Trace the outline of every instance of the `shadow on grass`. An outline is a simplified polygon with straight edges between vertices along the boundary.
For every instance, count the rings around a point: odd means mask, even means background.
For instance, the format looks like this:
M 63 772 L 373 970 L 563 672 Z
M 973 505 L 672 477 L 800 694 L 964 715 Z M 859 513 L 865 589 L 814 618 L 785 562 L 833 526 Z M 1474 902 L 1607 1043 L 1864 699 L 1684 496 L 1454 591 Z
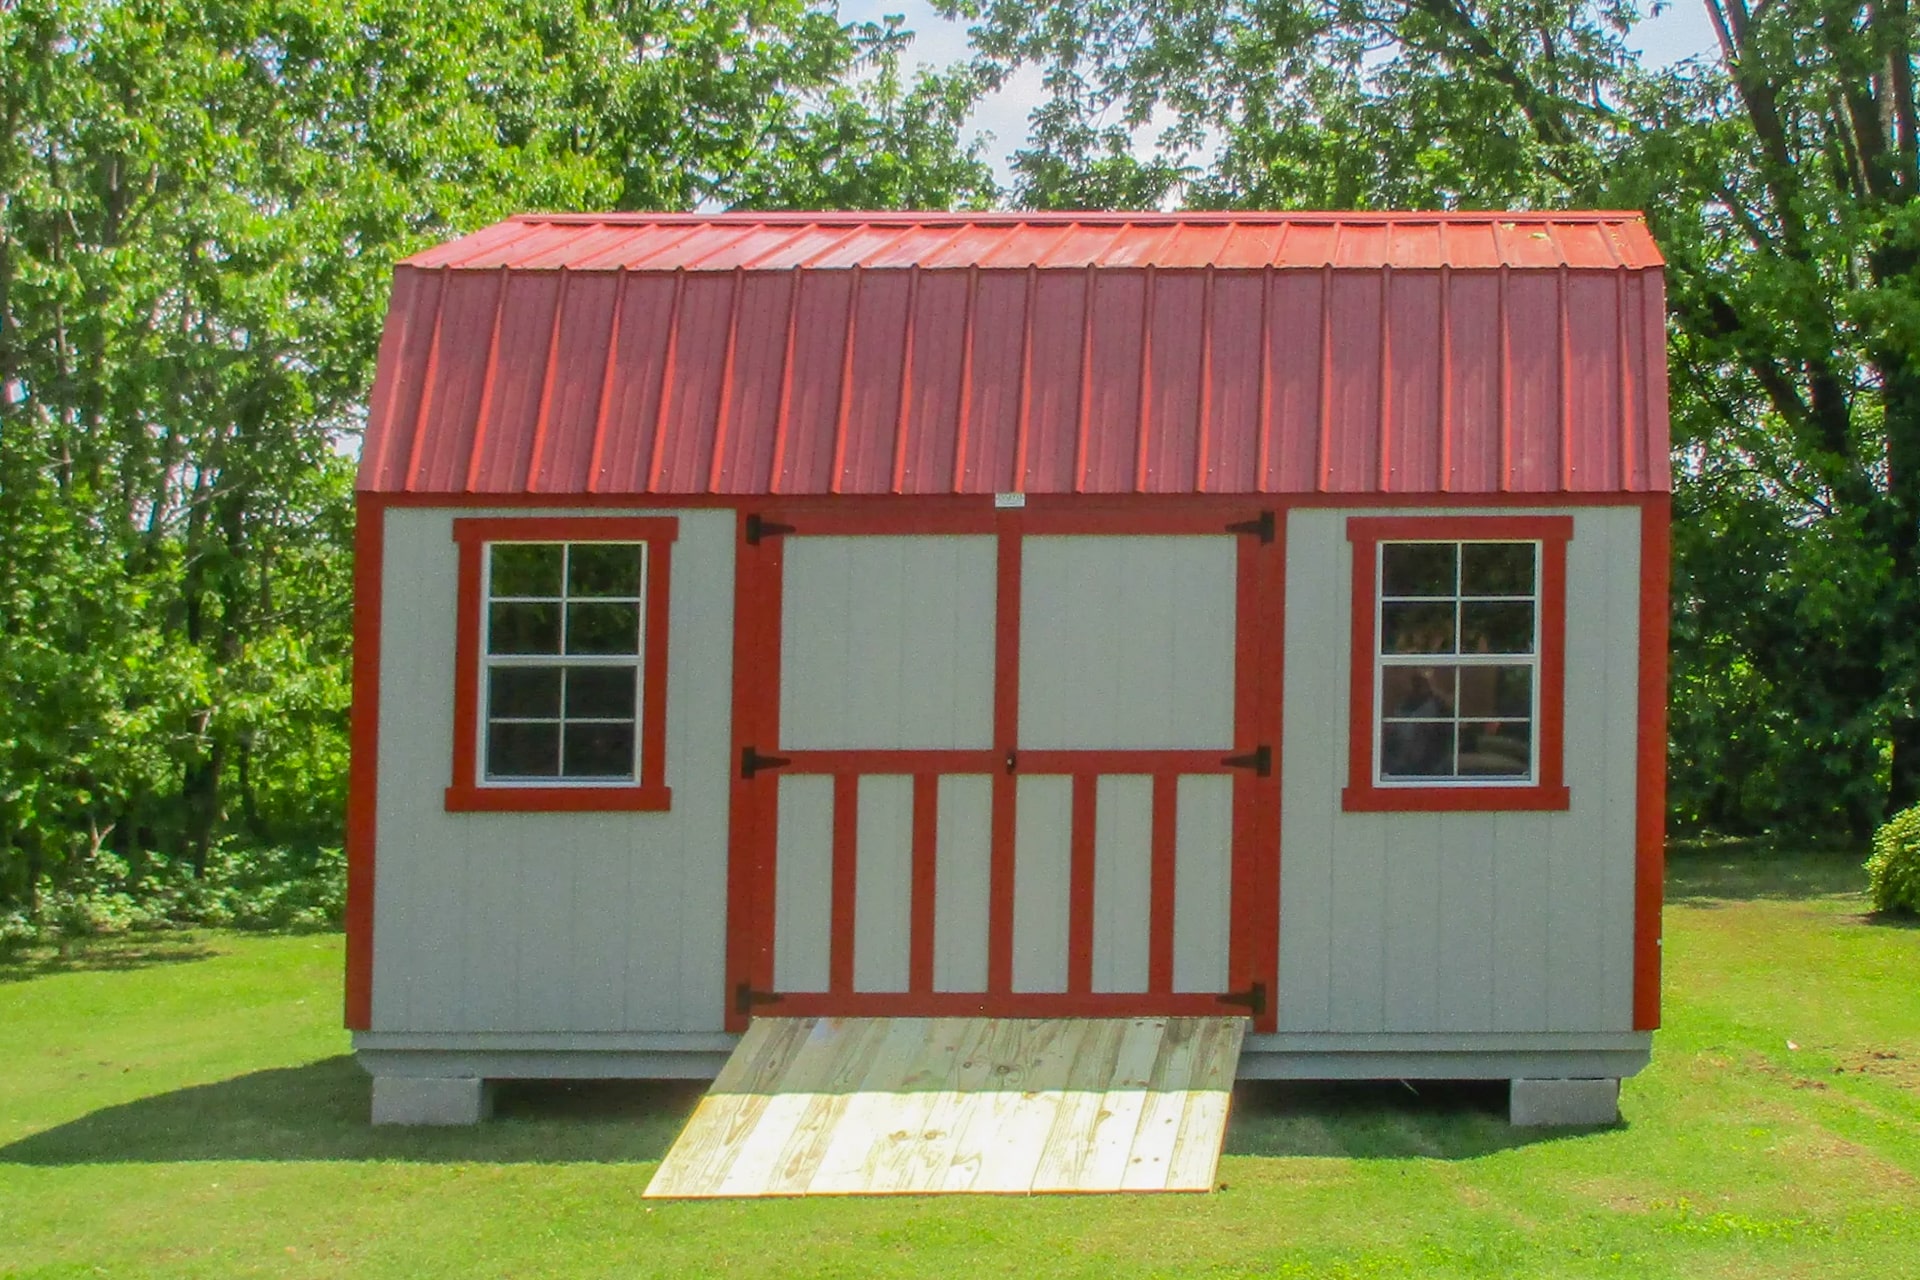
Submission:
M 1719 903 L 1766 900 L 1801 901 L 1862 893 L 1866 886 L 1865 851 L 1848 847 L 1789 849 L 1749 842 L 1675 843 L 1667 851 L 1666 897 L 1669 902 L 1708 908 Z
M 222 953 L 189 934 L 179 935 L 158 934 L 146 936 L 118 937 L 83 940 L 64 952 L 52 947 L 31 949 L 22 954 L 0 960 L 0 983 L 17 982 L 66 973 L 121 972 L 210 959 Z
M 43 1166 L 214 1161 L 383 1160 L 425 1162 L 623 1163 L 659 1160 L 706 1088 L 703 1082 L 511 1082 L 496 1092 L 495 1119 L 479 1126 L 448 1129 L 373 1127 L 368 1122 L 370 1080 L 347 1054 L 298 1067 L 266 1070 L 110 1107 L 0 1147 L 0 1163 Z
M 706 1088 L 704 1082 L 507 1082 L 497 1089 L 494 1119 L 480 1126 L 455 1128 L 375 1128 L 368 1123 L 369 1080 L 347 1054 L 298 1067 L 266 1070 L 112 1106 L 0 1147 L 0 1164 L 55 1166 L 223 1161 L 389 1161 L 431 1163 L 629 1163 L 662 1158 Z M 1394 1082 L 1250 1082 L 1237 1087 L 1224 1151 L 1231 1155 L 1465 1159 L 1586 1131 L 1513 1129 L 1506 1123 L 1504 1082 L 1422 1082 L 1409 1086 Z
M 1244 1082 L 1236 1087 L 1223 1151 L 1226 1155 L 1461 1160 L 1562 1138 L 1607 1131 L 1615 1126 L 1591 1128 L 1517 1129 L 1507 1122 L 1507 1083 L 1503 1081 L 1272 1081 Z
M 1862 922 L 1879 927 L 1904 930 L 1920 930 L 1920 916 L 1895 914 L 1880 912 L 1869 912 L 1860 917 Z

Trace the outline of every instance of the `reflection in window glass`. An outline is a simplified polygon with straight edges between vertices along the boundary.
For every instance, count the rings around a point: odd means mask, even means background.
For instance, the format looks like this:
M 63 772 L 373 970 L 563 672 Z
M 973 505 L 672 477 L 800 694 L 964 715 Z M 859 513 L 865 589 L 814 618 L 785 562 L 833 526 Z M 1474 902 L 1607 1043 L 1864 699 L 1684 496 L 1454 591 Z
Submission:
M 644 642 L 641 603 L 644 597 L 645 545 L 640 543 L 492 543 L 488 547 L 484 696 L 483 777 L 487 782 L 631 782 L 637 778 L 640 665 Z
M 1377 776 L 1381 782 L 1524 781 L 1532 778 L 1538 654 L 1539 543 L 1525 542 L 1389 542 L 1380 544 L 1376 666 Z

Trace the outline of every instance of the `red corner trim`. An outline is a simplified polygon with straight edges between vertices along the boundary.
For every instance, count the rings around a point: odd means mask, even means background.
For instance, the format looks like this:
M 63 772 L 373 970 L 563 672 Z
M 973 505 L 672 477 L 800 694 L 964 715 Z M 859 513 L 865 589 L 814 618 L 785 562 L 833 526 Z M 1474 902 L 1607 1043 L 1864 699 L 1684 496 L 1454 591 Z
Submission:
M 665 739 L 671 588 L 671 546 L 677 537 L 678 521 L 672 517 L 465 517 L 453 521 L 452 536 L 458 547 L 453 750 L 450 782 L 443 801 L 448 812 L 666 811 L 671 807 L 671 792 L 665 777 Z M 491 541 L 635 541 L 647 544 L 646 625 L 642 663 L 641 775 L 637 783 L 617 786 L 558 786 L 486 787 L 476 778 L 483 548 Z
M 1439 812 L 1565 811 L 1571 799 L 1564 778 L 1564 726 L 1566 546 L 1574 531 L 1571 516 L 1410 516 L 1406 517 L 1354 517 L 1347 520 L 1347 535 L 1353 549 L 1348 783 L 1341 796 L 1345 812 Z M 1528 785 L 1468 784 L 1422 787 L 1381 787 L 1373 779 L 1374 686 L 1373 669 L 1376 546 L 1379 542 L 1405 539 L 1470 540 L 1533 539 L 1542 543 L 1539 768 L 1536 782 Z
M 385 502 L 375 495 L 357 494 L 354 551 L 353 651 L 351 673 L 350 765 L 346 823 L 347 893 L 345 913 L 346 951 L 344 986 L 344 1025 L 351 1030 L 368 1030 L 371 1024 L 380 680 L 380 648 Z
M 1666 776 L 1671 513 L 1670 499 L 1662 497 L 1641 507 L 1640 635 L 1636 778 L 1636 843 L 1633 1024 L 1635 1030 L 1654 1030 L 1660 1025 Z

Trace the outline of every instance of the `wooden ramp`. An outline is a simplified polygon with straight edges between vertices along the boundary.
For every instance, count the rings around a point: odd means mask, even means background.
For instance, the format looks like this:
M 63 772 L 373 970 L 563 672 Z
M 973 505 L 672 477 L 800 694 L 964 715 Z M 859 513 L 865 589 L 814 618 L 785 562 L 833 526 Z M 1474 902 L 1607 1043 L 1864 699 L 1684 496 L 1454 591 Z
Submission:
M 733 1197 L 834 1194 L 1203 1191 L 1212 1189 L 1245 1023 L 1236 1017 L 1030 1020 L 987 1018 L 756 1018 L 644 1192 L 649 1197 Z

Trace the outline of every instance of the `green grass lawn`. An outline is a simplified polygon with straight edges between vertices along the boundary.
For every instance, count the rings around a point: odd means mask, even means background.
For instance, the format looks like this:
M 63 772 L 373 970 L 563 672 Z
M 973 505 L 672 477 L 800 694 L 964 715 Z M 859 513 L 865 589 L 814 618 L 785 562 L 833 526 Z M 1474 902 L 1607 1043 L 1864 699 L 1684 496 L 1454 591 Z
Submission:
M 699 1090 L 665 1086 L 525 1086 L 503 1092 L 498 1120 L 472 1131 L 374 1131 L 365 1124 L 368 1087 L 337 1024 L 341 939 L 200 934 L 104 944 L 70 962 L 47 957 L 0 969 L 0 1276 L 427 1276 L 740 1275 L 1362 1277 L 1366 1276 L 1920 1277 L 1920 930 L 1867 919 L 1857 858 L 1725 850 L 1676 854 L 1669 883 L 1667 1014 L 1650 1069 L 1624 1087 L 1623 1126 L 1569 1134 L 1513 1131 L 1502 1120 L 1503 1091 L 1475 1086 L 1244 1087 L 1237 1093 L 1219 1193 L 1205 1196 L 983 1198 L 647 1203 L 639 1195 Z

